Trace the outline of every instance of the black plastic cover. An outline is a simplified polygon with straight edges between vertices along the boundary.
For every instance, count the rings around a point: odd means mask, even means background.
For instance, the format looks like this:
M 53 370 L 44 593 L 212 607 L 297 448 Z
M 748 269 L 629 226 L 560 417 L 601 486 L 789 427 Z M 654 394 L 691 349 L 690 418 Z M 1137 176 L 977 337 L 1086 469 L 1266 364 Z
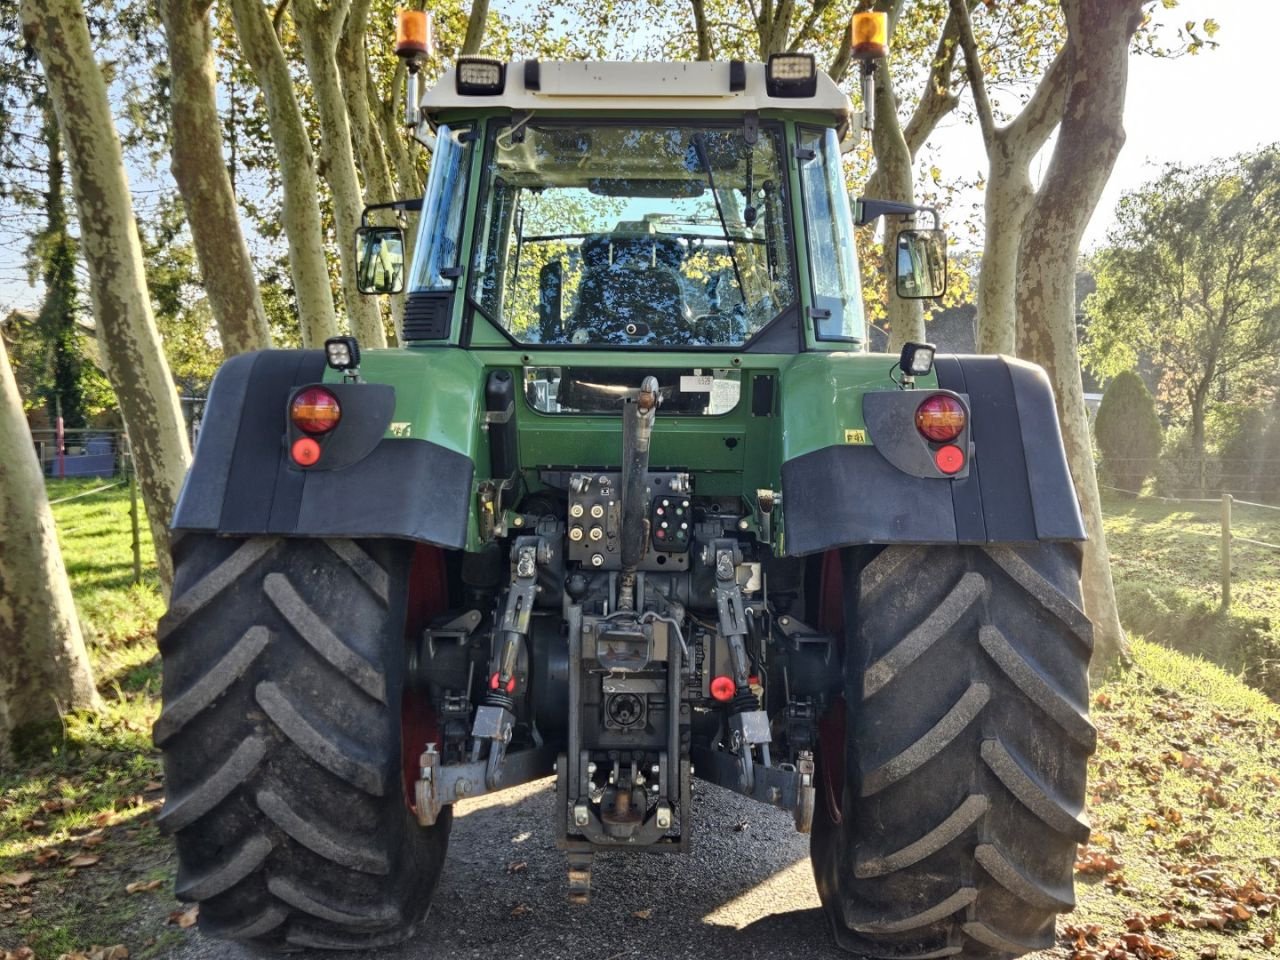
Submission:
M 339 469 L 302 469 L 293 464 L 288 452 L 288 400 L 299 386 L 320 381 L 325 365 L 322 351 L 269 350 L 237 355 L 221 367 L 211 388 L 195 456 L 174 514 L 173 529 L 236 535 L 387 537 L 415 540 L 448 548 L 463 548 L 470 509 L 473 465 L 468 457 L 422 439 L 381 439 L 381 430 L 365 456 Z M 380 390 L 369 395 L 380 408 Z M 349 385 L 352 391 L 375 385 Z
M 971 451 L 969 475 L 961 480 L 912 476 L 896 468 L 873 446 L 834 445 L 788 460 L 782 467 L 787 555 L 796 556 L 854 544 L 1079 541 L 1087 538 L 1066 459 L 1050 383 L 1040 367 L 1005 357 L 939 356 L 935 362 L 940 387 L 969 398 Z

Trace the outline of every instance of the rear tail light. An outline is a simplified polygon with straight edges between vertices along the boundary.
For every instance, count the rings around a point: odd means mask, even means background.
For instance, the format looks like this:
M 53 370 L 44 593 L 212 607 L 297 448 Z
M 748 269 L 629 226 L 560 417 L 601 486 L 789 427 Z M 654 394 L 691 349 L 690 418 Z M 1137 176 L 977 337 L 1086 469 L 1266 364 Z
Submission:
M 339 423 L 341 416 L 341 408 L 335 396 L 327 390 L 317 387 L 313 387 L 304 390 L 295 396 L 291 404 L 290 415 L 293 424 L 304 433 L 315 435 L 326 433 Z
M 927 398 L 917 409 L 915 420 L 917 428 L 924 437 L 933 442 L 945 443 L 956 439 L 965 429 L 967 417 L 963 404 L 955 398 L 940 393 Z

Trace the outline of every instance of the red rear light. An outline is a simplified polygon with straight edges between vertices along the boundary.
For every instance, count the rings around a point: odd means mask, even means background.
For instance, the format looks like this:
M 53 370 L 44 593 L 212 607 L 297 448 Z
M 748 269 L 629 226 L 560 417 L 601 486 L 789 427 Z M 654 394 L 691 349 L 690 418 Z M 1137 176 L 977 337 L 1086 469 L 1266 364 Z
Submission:
M 922 435 L 931 441 L 944 443 L 956 439 L 964 430 L 966 423 L 966 412 L 962 402 L 952 397 L 938 393 L 928 398 L 918 407 L 915 419 L 917 428 Z
M 313 387 L 302 391 L 292 401 L 290 414 L 293 424 L 299 429 L 308 434 L 323 434 L 334 428 L 341 418 L 341 408 L 336 398 L 330 391 L 317 387 Z

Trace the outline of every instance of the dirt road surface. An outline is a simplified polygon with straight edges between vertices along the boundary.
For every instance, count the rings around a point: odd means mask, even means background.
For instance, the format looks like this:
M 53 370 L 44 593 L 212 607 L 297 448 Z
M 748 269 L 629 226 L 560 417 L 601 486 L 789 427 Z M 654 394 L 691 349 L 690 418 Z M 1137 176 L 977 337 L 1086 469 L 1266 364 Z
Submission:
M 751 802 L 715 787 L 695 782 L 693 850 L 687 855 L 602 855 L 595 858 L 592 905 L 575 908 L 566 901 L 565 856 L 555 848 L 552 832 L 553 780 L 545 780 L 490 798 L 467 801 L 456 806 L 448 860 L 432 909 L 414 937 L 401 946 L 364 955 L 379 960 L 457 960 L 501 957 L 505 960 L 634 960 L 638 958 L 759 960 L 849 960 L 830 945 L 826 919 L 821 912 L 808 858 L 808 837 L 795 832 L 789 815 Z M 176 957 L 180 960 L 250 960 L 250 951 L 195 935 Z

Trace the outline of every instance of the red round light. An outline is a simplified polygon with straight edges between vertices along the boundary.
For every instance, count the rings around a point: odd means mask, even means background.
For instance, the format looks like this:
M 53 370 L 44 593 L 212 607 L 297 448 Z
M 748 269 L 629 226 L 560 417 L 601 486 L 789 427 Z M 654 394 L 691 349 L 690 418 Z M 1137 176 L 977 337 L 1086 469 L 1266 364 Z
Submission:
M 311 434 L 322 434 L 334 428 L 341 418 L 341 408 L 336 398 L 330 391 L 316 387 L 311 387 L 300 392 L 293 399 L 290 413 L 293 424 L 302 431 Z
M 307 437 L 297 439 L 292 445 L 291 452 L 294 461 L 305 468 L 313 465 L 320 459 L 321 449 L 316 440 Z
M 942 394 L 936 394 L 925 400 L 917 409 L 915 420 L 918 431 L 928 439 L 935 442 L 948 442 L 959 436 L 965 428 L 967 417 L 963 404 L 953 397 Z
M 947 445 L 938 449 L 934 455 L 935 463 L 940 471 L 948 475 L 957 473 L 963 468 L 965 461 L 964 453 L 960 448 L 954 445 Z
M 732 699 L 736 692 L 736 685 L 733 679 L 728 676 L 718 676 L 712 679 L 710 686 L 711 696 L 716 700 L 722 702 L 726 702 Z

